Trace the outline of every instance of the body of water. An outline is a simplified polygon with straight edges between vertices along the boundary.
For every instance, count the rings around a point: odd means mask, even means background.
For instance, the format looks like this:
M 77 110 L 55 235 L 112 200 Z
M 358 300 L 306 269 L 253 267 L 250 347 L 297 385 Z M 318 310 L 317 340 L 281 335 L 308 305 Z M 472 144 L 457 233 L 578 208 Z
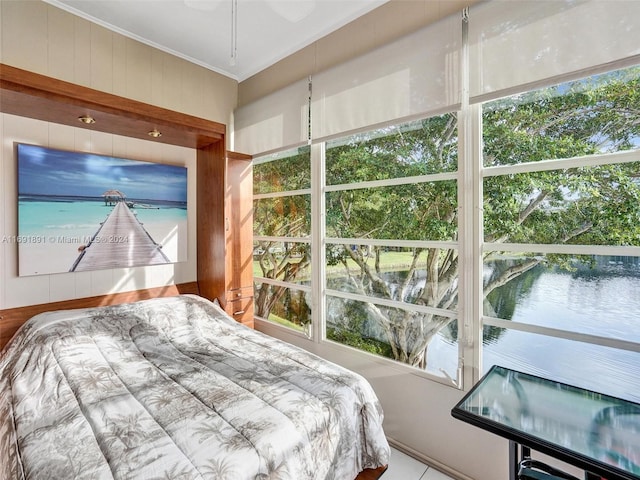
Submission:
M 640 402 L 640 257 L 615 257 L 595 256 L 586 258 L 591 264 L 581 263 L 570 258 L 571 270 L 540 265 L 524 273 L 493 291 L 485 302 L 484 315 L 519 323 L 638 343 L 634 351 L 626 350 L 509 329 L 484 326 L 482 354 L 483 374 L 495 364 L 599 392 Z M 459 353 L 455 321 L 437 335 L 428 347 L 427 371 L 439 377 L 446 376 L 456 379 Z M 328 323 L 343 328 L 349 328 L 343 320 L 354 316 L 346 307 L 347 301 L 332 299 L 328 307 Z M 485 266 L 485 283 L 495 273 L 510 267 L 517 258 L 489 261 Z M 386 341 L 384 333 L 375 322 L 365 322 L 355 333 Z M 405 279 L 406 271 L 384 272 L 384 278 L 392 290 Z M 411 289 L 414 299 L 425 284 L 425 275 L 422 271 L 416 278 Z M 346 279 L 338 275 L 327 279 L 329 288 L 341 290 Z M 351 302 L 352 308 L 362 308 L 359 302 Z
M 516 299 L 513 310 L 508 307 L 505 312 L 498 311 L 498 317 L 517 322 L 640 343 L 640 257 L 613 257 L 595 256 L 591 266 L 576 263 L 574 271 L 539 266 L 504 286 L 495 294 Z M 483 356 L 485 370 L 495 363 L 586 388 L 640 402 L 640 352 L 625 350 L 511 330 L 499 329 L 502 333 L 496 337 L 486 329 Z

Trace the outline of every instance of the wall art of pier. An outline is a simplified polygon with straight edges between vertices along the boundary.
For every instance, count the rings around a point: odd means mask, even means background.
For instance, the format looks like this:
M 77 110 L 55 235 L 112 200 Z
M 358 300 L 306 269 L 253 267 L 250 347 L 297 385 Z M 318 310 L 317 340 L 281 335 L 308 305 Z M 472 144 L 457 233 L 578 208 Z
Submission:
M 80 248 L 81 252 L 69 271 L 85 271 L 101 269 L 129 267 L 172 263 L 164 253 L 161 246 L 153 239 L 140 222 L 125 200 L 123 195 L 119 200 L 112 202 L 115 206 L 107 218 L 100 226 L 87 245 Z

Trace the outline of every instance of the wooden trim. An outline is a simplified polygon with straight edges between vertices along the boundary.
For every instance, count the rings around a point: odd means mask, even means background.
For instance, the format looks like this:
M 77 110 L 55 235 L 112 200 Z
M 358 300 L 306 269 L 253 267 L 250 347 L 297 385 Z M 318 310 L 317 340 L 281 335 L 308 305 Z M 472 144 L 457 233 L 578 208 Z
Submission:
M 85 87 L 10 66 L 0 63 L 0 111 L 7 113 L 70 126 L 163 143 L 195 148 L 200 148 L 224 140 L 227 127 L 223 124 Z M 89 115 L 97 121 L 93 124 L 87 125 L 77 120 L 80 115 Z M 163 135 L 155 140 L 147 134 L 154 129 L 158 129 Z
M 386 465 L 375 469 L 366 469 L 357 476 L 355 480 L 376 480 L 380 478 L 387 469 L 389 467 Z
M 225 297 L 229 295 L 230 291 L 234 292 L 233 297 L 238 298 L 237 289 L 248 289 L 240 296 L 253 296 L 253 175 L 252 156 L 228 151 L 226 161 L 225 217 L 231 228 L 225 232 L 227 254 L 225 258 L 227 270 L 231 276 L 227 279 Z
M 227 158 L 235 160 L 245 160 L 249 161 L 253 159 L 253 156 L 251 155 L 238 152 L 230 151 L 226 151 Z
M 226 163 L 224 146 L 217 144 L 197 150 L 197 176 L 196 180 L 197 200 L 196 206 L 197 216 L 197 276 L 202 296 L 211 300 L 218 299 L 224 306 L 226 274 L 225 266 L 226 246 L 226 230 L 230 227 L 225 218 Z
M 197 281 L 182 284 L 159 287 L 76 299 L 0 310 L 0 350 L 5 346 L 22 324 L 35 315 L 49 311 L 83 308 L 128 303 L 158 297 L 167 297 L 182 294 L 199 294 Z

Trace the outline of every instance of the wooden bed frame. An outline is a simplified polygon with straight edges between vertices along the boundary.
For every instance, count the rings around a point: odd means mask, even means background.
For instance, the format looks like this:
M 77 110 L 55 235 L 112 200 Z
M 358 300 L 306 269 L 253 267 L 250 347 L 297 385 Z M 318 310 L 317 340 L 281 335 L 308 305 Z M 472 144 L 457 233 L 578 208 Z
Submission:
M 357 476 L 355 480 L 376 480 L 380 478 L 387 469 L 387 465 L 376 469 L 366 469 Z

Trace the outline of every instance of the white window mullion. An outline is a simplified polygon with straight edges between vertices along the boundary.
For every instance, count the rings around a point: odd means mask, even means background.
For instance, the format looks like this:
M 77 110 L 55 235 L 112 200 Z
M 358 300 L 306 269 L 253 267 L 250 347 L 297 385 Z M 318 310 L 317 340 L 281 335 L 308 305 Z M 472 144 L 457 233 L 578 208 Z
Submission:
M 518 322 L 485 316 L 483 319 L 483 323 L 490 326 L 553 337 L 566 340 L 577 341 L 607 347 L 631 351 L 640 353 L 640 344 L 634 342 L 608 337 L 601 336 L 554 328 Z
M 289 289 L 302 291 L 310 293 L 312 291 L 312 287 L 308 285 L 304 285 L 288 282 L 280 281 L 280 280 L 262 277 L 257 276 L 253 278 L 255 283 L 265 283 L 271 285 L 282 287 Z
M 469 98 L 470 71 L 469 64 L 469 49 L 468 34 L 469 8 L 462 11 L 462 41 L 461 64 L 462 86 L 462 105 L 458 121 L 459 154 L 458 169 L 458 199 L 460 208 L 458 237 L 460 241 L 459 262 L 459 292 L 458 296 L 459 326 L 459 346 L 461 358 L 462 374 L 458 381 L 462 388 L 467 389 L 477 382 L 481 374 L 482 342 L 482 329 L 480 319 L 482 311 L 482 260 L 481 256 L 482 222 L 481 212 L 482 206 L 481 169 L 482 164 L 481 155 L 482 150 L 481 109 L 478 105 L 470 105 Z
M 312 189 L 311 188 L 307 189 L 303 189 L 291 191 L 284 191 L 272 192 L 268 193 L 254 194 L 253 197 L 254 201 L 257 200 L 276 198 L 288 197 L 295 196 L 309 195 L 312 193 Z
M 490 167 L 483 169 L 483 177 L 489 177 L 506 175 L 548 171 L 605 165 L 611 165 L 635 162 L 640 162 L 640 151 L 635 150 L 594 155 L 592 155 L 560 159 L 548 160 L 510 165 Z
M 482 375 L 482 359 L 483 331 L 481 319 L 483 308 L 484 293 L 483 288 L 483 267 L 482 250 L 484 234 L 483 225 L 482 151 L 482 111 L 480 105 L 470 105 L 465 113 L 466 117 L 464 137 L 468 144 L 464 152 L 466 156 L 464 166 L 469 170 L 466 175 L 466 180 L 471 184 L 462 186 L 465 204 L 468 210 L 468 217 L 466 224 L 465 236 L 461 236 L 469 263 L 469 268 L 461 269 L 460 277 L 465 279 L 470 290 L 463 300 L 463 307 L 468 310 L 469 325 L 465 325 L 465 331 L 468 336 L 464 340 L 463 359 L 470 365 L 465 370 L 465 388 L 469 387 L 477 382 Z
M 523 244 L 501 243 L 488 243 L 483 245 L 482 252 L 502 252 L 523 253 L 546 254 L 585 255 L 620 256 L 640 256 L 640 246 L 622 246 L 600 245 L 583 245 L 561 244 Z
M 330 296 L 367 303 L 381 305 L 392 308 L 396 308 L 414 312 L 418 312 L 451 318 L 458 318 L 458 312 L 456 311 L 408 303 L 376 297 L 372 297 L 360 294 L 341 291 L 337 290 L 327 289 L 325 293 Z
M 459 245 L 458 242 L 452 241 L 440 241 L 418 240 L 392 240 L 357 238 L 341 238 L 327 237 L 325 240 L 326 244 L 351 245 L 365 245 L 383 247 L 421 248 L 458 249 Z
M 260 242 L 258 241 L 269 242 L 282 242 L 299 243 L 303 243 L 307 244 L 311 243 L 311 237 L 286 237 L 270 236 L 254 235 L 253 238 L 254 242 Z
M 360 189 L 369 188 L 374 188 L 403 185 L 424 183 L 451 180 L 457 180 L 457 172 L 451 172 L 449 173 L 444 173 L 406 177 L 399 177 L 390 179 L 370 181 L 355 183 L 334 185 L 326 186 L 326 191 L 329 192 Z
M 326 143 L 319 143 L 311 146 L 311 182 L 312 186 L 311 199 L 311 253 L 312 257 L 311 264 L 312 276 L 311 280 L 312 292 L 312 322 L 313 328 L 312 333 L 314 341 L 318 343 L 325 339 L 326 307 L 325 297 L 326 293 L 326 257 L 325 238 L 326 234 L 325 217 L 325 185 L 326 181 L 325 164 Z

